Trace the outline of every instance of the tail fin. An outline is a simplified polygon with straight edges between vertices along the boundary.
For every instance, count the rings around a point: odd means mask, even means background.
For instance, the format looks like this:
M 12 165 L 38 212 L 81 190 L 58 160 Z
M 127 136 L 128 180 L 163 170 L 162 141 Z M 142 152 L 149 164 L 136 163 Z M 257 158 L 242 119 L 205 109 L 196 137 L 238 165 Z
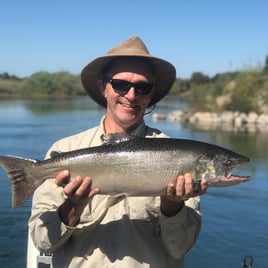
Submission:
M 12 187 L 12 208 L 16 208 L 22 205 L 31 195 L 38 186 L 34 181 L 31 175 L 32 170 L 34 165 L 39 161 L 36 160 L 23 158 L 12 156 L 0 156 L 0 165 L 6 172 L 8 176 L 11 181 Z

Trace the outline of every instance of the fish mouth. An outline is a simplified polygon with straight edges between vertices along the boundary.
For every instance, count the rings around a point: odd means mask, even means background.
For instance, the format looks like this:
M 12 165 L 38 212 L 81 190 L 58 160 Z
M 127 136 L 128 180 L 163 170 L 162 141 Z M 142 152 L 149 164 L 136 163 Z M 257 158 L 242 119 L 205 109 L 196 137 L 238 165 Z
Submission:
M 245 182 L 251 180 L 251 177 L 249 176 L 243 176 L 230 174 L 229 176 L 224 178 L 225 181 L 229 183 L 236 184 L 240 183 L 241 182 Z
M 225 177 L 223 178 L 222 182 L 226 183 L 228 185 L 233 185 L 238 184 L 242 182 L 245 182 L 251 180 L 251 178 L 250 176 L 246 176 L 236 175 L 232 174 L 232 171 L 240 166 L 238 165 L 233 165 L 227 169 L 225 173 Z
M 225 175 L 221 180 L 219 183 L 220 186 L 229 186 L 234 185 L 251 180 L 251 176 L 247 176 L 239 175 L 232 174 L 232 171 L 237 168 L 239 167 L 239 165 L 235 165 L 230 167 L 226 170 Z
M 251 180 L 251 177 L 249 176 L 242 176 L 230 174 L 229 176 L 221 178 L 221 179 L 215 182 L 209 182 L 208 184 L 209 186 L 220 187 L 226 187 L 238 184 Z
M 238 168 L 240 166 L 238 165 L 231 165 L 233 166 L 228 166 L 225 171 L 225 177 L 226 179 L 233 176 L 232 175 L 233 170 Z

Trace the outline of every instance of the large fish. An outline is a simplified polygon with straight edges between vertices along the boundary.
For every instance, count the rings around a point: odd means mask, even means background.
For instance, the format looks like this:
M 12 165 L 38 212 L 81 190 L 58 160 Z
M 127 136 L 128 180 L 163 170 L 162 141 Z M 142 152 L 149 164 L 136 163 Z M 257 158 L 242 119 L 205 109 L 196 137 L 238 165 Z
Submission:
M 144 138 L 120 134 L 115 134 L 108 136 L 107 142 L 104 145 L 62 153 L 52 153 L 52 158 L 42 161 L 11 156 L 0 156 L 0 164 L 6 172 L 12 183 L 12 207 L 18 207 L 29 198 L 35 189 L 39 186 L 47 179 L 55 177 L 58 172 L 67 169 L 70 171 L 71 177 L 78 175 L 92 177 L 92 187 L 99 187 L 101 194 L 117 195 L 144 196 L 155 196 L 163 194 L 169 182 L 175 182 L 178 175 L 183 174 L 187 172 L 191 173 L 195 180 L 200 182 L 201 179 L 206 179 L 210 186 L 227 186 L 250 180 L 250 176 L 235 176 L 231 174 L 233 169 L 239 167 L 239 164 L 250 161 L 247 157 L 218 146 L 193 140 L 157 138 Z

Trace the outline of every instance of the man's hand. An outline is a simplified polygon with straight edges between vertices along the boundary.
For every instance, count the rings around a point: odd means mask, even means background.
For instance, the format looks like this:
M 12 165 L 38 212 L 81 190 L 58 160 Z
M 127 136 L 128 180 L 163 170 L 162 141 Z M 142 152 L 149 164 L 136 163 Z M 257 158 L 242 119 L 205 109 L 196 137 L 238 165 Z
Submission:
M 70 178 L 69 171 L 65 170 L 57 174 L 55 181 L 56 184 L 63 187 L 63 191 L 67 198 L 65 202 L 61 206 L 59 210 L 60 217 L 65 224 L 69 226 L 74 226 L 78 223 L 83 210 L 88 203 L 91 198 L 100 191 L 98 188 L 91 189 L 91 179 L 88 177 L 82 178 L 80 175 L 74 178 Z
M 206 191 L 208 186 L 206 181 L 202 180 L 200 184 L 200 188 L 198 191 L 194 191 L 193 186 L 193 180 L 191 174 L 187 173 L 186 174 L 178 176 L 176 183 L 177 184 L 170 183 L 167 188 L 167 191 L 165 195 L 161 196 L 161 212 L 167 216 L 173 216 L 179 212 L 182 208 L 184 205 L 184 200 L 186 200 L 192 197 L 205 194 Z

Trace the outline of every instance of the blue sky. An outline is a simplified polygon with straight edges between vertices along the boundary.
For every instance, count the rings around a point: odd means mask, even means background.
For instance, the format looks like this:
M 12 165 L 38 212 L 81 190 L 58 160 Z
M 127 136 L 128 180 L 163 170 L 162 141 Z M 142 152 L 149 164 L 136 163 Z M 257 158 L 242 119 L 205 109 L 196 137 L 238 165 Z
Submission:
M 264 65 L 265 59 L 268 54 L 268 0 L 224 0 L 220 1 L 210 0 L 134 0 L 130 1 L 116 0 L 71 0 L 47 0 L 43 1 L 31 0 L 6 0 L 1 2 L 0 15 L 1 39 L 0 52 L 0 73 L 7 72 L 24 78 L 42 70 L 50 72 L 63 71 L 68 71 L 74 74 L 79 74 L 81 69 L 90 61 L 99 56 L 106 54 L 108 50 L 134 35 L 140 36 L 146 44 L 151 54 L 165 59 L 173 63 L 177 70 L 177 77 L 184 78 L 189 78 L 193 72 L 199 71 L 210 76 L 227 71 L 232 71 L 258 67 Z

